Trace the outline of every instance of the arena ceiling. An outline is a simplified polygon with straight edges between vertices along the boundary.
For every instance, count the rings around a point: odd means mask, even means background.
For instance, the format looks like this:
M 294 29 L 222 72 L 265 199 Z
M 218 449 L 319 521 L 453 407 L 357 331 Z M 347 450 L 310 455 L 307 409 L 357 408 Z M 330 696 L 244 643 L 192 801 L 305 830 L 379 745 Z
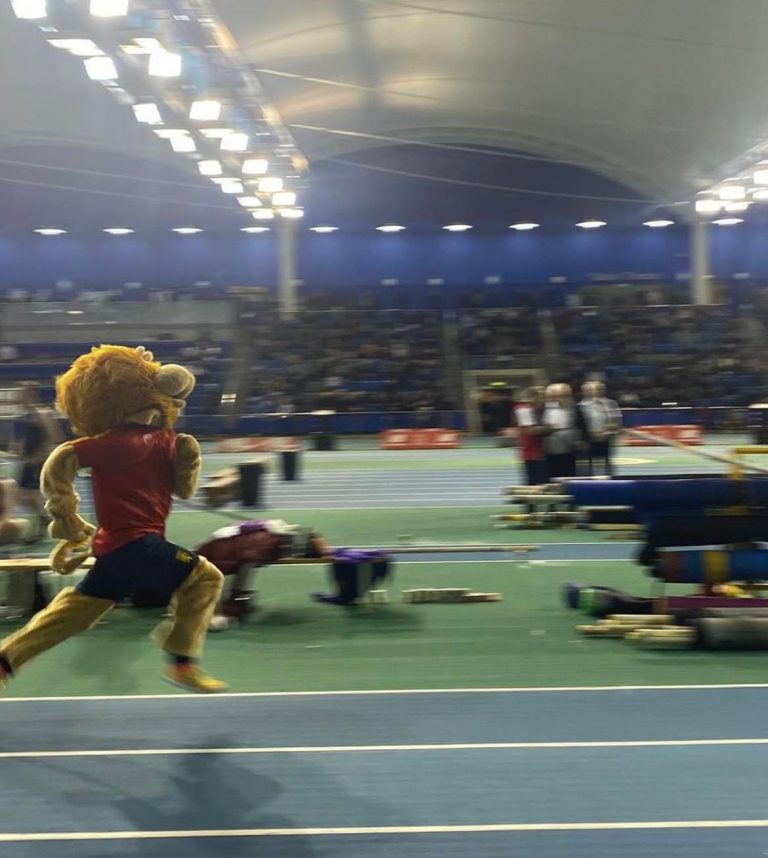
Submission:
M 510 209 L 563 205 L 557 191 L 585 197 L 584 169 L 593 175 L 597 195 L 673 203 L 722 178 L 724 166 L 768 136 L 768 4 L 759 0 L 412 0 L 214 0 L 215 6 L 312 165 L 318 186 L 310 192 L 320 218 L 341 193 L 346 199 L 369 180 L 373 188 L 399 176 L 424 205 L 440 191 L 475 199 L 478 207 Z M 203 183 L 168 148 L 85 76 L 71 58 L 48 47 L 37 28 L 14 17 L 6 0 L 0 4 L 0 195 L 0 227 L 8 228 L 9 212 L 31 224 L 47 211 L 71 215 L 74 198 L 82 228 L 132 205 L 162 223 L 177 218 L 185 206 L 225 213 L 220 194 Z M 148 211 L 139 199 L 129 204 L 125 188 L 138 198 L 162 197 L 168 208 Z M 513 196 L 492 188 L 511 181 L 523 191 Z M 468 147 L 493 150 L 486 159 L 465 151 Z M 159 196 L 152 180 L 174 182 Z M 449 188 L 437 178 L 469 183 Z

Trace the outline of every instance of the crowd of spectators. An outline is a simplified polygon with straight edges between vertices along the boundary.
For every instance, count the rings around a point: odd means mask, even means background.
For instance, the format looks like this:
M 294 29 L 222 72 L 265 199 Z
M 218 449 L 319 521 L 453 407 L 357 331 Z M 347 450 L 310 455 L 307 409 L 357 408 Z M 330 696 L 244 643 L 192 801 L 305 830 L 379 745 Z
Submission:
M 464 310 L 459 313 L 459 346 L 462 353 L 465 368 L 474 370 L 485 369 L 510 369 L 535 366 L 539 363 L 542 346 L 537 311 L 527 308 L 514 307 L 503 309 Z

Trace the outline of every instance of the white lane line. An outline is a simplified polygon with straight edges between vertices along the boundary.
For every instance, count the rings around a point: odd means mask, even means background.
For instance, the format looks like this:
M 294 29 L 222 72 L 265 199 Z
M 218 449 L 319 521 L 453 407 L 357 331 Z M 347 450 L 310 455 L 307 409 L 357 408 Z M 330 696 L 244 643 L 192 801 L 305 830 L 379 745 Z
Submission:
M 724 683 L 718 684 L 662 685 L 584 686 L 498 687 L 413 689 L 387 689 L 247 692 L 229 692 L 211 695 L 186 694 L 101 695 L 30 697 L 0 697 L 0 706 L 16 703 L 65 702 L 90 702 L 94 701 L 113 702 L 165 700 L 190 701 L 212 701 L 225 699 L 327 697 L 402 696 L 433 695 L 513 694 L 594 693 L 615 693 L 657 691 L 668 692 L 691 691 L 707 691 L 726 692 L 730 690 L 757 689 L 768 689 L 768 683 Z
M 219 755 L 339 754 L 362 753 L 424 752 L 504 750 L 532 751 L 545 750 L 610 749 L 628 749 L 739 746 L 759 746 L 768 745 L 768 738 L 724 739 L 579 741 L 559 742 L 458 743 L 338 746 L 301 746 L 197 748 L 133 749 L 114 749 L 0 752 L 0 760 L 48 759 L 60 758 L 145 757 Z
M 672 820 L 592 822 L 512 823 L 473 825 L 423 825 L 303 828 L 210 829 L 188 830 L 4 833 L 0 834 L 0 843 L 22 842 L 93 841 L 252 838 L 285 837 L 318 837 L 325 836 L 346 837 L 378 835 L 383 836 L 431 834 L 469 834 L 507 832 L 580 832 L 642 830 L 678 830 L 711 829 L 720 830 L 768 828 L 768 819 L 729 819 L 723 820 Z

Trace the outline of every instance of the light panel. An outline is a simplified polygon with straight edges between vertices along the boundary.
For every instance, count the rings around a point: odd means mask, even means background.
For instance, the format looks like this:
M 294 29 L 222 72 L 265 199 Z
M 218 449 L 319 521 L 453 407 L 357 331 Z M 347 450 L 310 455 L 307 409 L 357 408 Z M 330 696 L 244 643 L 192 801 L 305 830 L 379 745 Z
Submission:
M 283 208 L 279 210 L 280 216 L 287 219 L 301 219 L 304 215 L 304 210 L 300 208 Z
M 242 171 L 244 175 L 263 175 L 269 170 L 269 164 L 268 160 L 259 158 L 260 159 L 248 159 L 243 162 Z
M 740 200 L 744 199 L 746 196 L 746 187 L 740 184 L 723 184 L 718 190 L 718 194 L 721 200 L 727 201 Z
M 247 208 L 260 208 L 263 204 L 259 197 L 253 196 L 243 196 L 238 198 L 238 202 L 242 207 Z
M 107 56 L 94 56 L 84 61 L 86 72 L 91 80 L 98 81 L 106 81 L 117 80 L 118 76 L 116 67 L 112 59 Z
M 203 160 L 198 163 L 198 168 L 201 175 L 209 177 L 217 176 L 221 176 L 223 172 L 223 167 L 220 161 L 216 160 Z
M 283 190 L 283 179 L 278 177 L 265 177 L 258 180 L 257 188 L 260 193 L 277 193 Z
M 523 223 L 512 224 L 509 228 L 516 231 L 531 231 L 537 229 L 540 225 L 536 223 L 530 222 L 521 222 Z
M 90 13 L 95 17 L 105 17 L 103 18 L 127 16 L 129 7 L 129 0 L 90 0 Z
M 249 226 L 241 229 L 241 231 L 250 234 L 260 234 L 265 233 L 270 231 L 270 227 L 260 226 Z
M 192 235 L 201 233 L 203 231 L 201 228 L 193 227 L 181 227 L 177 228 L 173 228 L 173 232 L 182 235 Z
M 67 230 L 56 228 L 40 228 L 35 230 L 36 233 L 40 235 L 50 237 L 59 236 L 65 234 Z
M 114 227 L 110 228 L 106 228 L 102 231 L 110 235 L 117 236 L 122 236 L 132 234 L 134 233 L 134 230 L 129 228 L 123 227 Z
M 251 212 L 252 216 L 255 220 L 274 220 L 275 215 L 272 209 L 266 208 L 262 208 Z
M 247 150 L 249 145 L 249 138 L 247 134 L 239 132 L 234 132 L 222 138 L 220 146 L 223 151 L 242 152 Z
M 200 133 L 204 136 L 210 139 L 217 139 L 224 138 L 234 133 L 234 131 L 230 128 L 204 128 L 200 129 Z
M 597 220 L 591 220 L 578 223 L 575 225 L 583 229 L 597 229 L 606 226 L 606 222 L 601 221 Z
M 295 205 L 297 197 L 295 193 L 287 191 L 280 191 L 272 195 L 272 205 L 275 207 L 291 207 Z
M 222 192 L 226 194 L 244 194 L 244 188 L 242 184 L 239 180 L 229 180 L 220 184 Z
M 153 103 L 143 103 L 141 104 L 136 104 L 132 107 L 136 120 L 141 123 L 152 125 L 162 124 L 162 117 L 159 109 L 157 105 Z
M 768 200 L 768 189 L 764 189 L 760 190 L 753 191 L 752 197 L 754 201 L 763 201 Z
M 192 103 L 189 115 L 190 119 L 196 121 L 217 121 L 222 113 L 222 106 L 221 102 L 214 100 L 200 100 Z
M 89 39 L 81 38 L 67 38 L 55 39 L 48 39 L 48 43 L 55 48 L 67 51 L 75 56 L 84 58 L 103 55 L 103 52 L 96 43 Z
M 196 145 L 194 139 L 189 135 L 176 135 L 169 139 L 170 144 L 174 151 L 178 153 L 190 153 L 196 151 Z
M 750 201 L 745 200 L 741 201 L 734 201 L 725 203 L 724 207 L 724 211 L 731 213 L 739 213 L 747 211 L 751 205 Z
M 182 64 L 182 59 L 180 55 L 160 49 L 150 54 L 148 68 L 148 72 L 151 76 L 164 77 L 177 77 L 181 74 Z
M 674 225 L 674 222 L 670 220 L 659 219 L 657 220 L 652 220 L 644 222 L 644 226 L 651 228 L 663 228 L 668 227 Z
M 406 227 L 401 225 L 395 224 L 387 224 L 376 227 L 377 231 L 385 233 L 395 233 L 400 232 L 406 229 Z
M 329 234 L 338 231 L 338 227 L 332 226 L 316 226 L 314 227 L 310 227 L 309 230 L 319 234 Z
M 465 232 L 474 228 L 468 224 L 459 223 L 457 224 L 450 224 L 443 227 L 444 230 L 451 232 L 457 232 L 455 233 Z
M 695 201 L 695 209 L 697 213 L 705 215 L 718 213 L 722 207 L 722 203 L 717 200 L 709 198 L 702 198 Z
M 762 185 L 768 185 L 768 166 L 761 166 L 753 173 L 753 180 L 755 184 Z
M 723 218 L 712 221 L 713 224 L 720 226 L 734 226 L 743 223 L 743 219 L 737 218 Z
M 32 20 L 44 18 L 47 16 L 47 5 L 46 0 L 11 0 L 12 9 L 17 18 Z

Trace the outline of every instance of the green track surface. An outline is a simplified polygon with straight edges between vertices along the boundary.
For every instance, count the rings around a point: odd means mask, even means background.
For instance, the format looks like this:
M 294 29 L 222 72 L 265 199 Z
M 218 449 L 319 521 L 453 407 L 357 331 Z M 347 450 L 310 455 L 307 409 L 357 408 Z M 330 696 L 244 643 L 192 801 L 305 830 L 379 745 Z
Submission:
M 353 612 L 310 602 L 308 593 L 325 587 L 324 572 L 319 566 L 273 567 L 260 571 L 254 583 L 260 594 L 261 613 L 241 629 L 210 637 L 204 663 L 213 673 L 229 681 L 234 692 L 465 687 L 618 685 L 764 682 L 767 662 L 762 654 L 644 652 L 619 641 L 584 639 L 574 632 L 581 617 L 563 607 L 560 597 L 561 584 L 573 579 L 619 587 L 640 594 L 649 593 L 648 579 L 632 563 L 536 563 L 534 554 L 511 560 L 475 563 L 400 563 L 390 590 L 390 604 Z M 12 696 L 150 694 L 168 691 L 160 679 L 161 659 L 147 637 L 161 613 L 122 608 L 114 611 L 105 624 L 41 657 L 13 682 Z M 394 544 L 407 534 L 417 541 L 455 542 L 596 542 L 598 534 L 575 531 L 495 531 L 487 517 L 499 508 L 323 510 L 319 511 L 269 510 L 269 516 L 313 524 L 335 544 Z M 501 603 L 454 605 L 409 605 L 400 603 L 401 589 L 420 587 L 467 587 L 504 594 Z M 228 520 L 210 512 L 185 512 L 172 515 L 168 537 L 183 544 L 193 545 Z M 508 467 L 513 452 L 472 447 L 445 460 L 450 468 L 469 467 L 479 459 Z M 364 460 L 368 468 L 411 468 L 418 460 L 436 466 L 431 455 L 402 460 L 371 450 Z M 626 455 L 690 467 L 695 460 L 690 455 L 642 450 L 626 451 Z M 343 454 L 322 460 L 322 467 L 357 468 L 361 460 Z M 233 458 L 210 456 L 206 468 L 214 470 Z

